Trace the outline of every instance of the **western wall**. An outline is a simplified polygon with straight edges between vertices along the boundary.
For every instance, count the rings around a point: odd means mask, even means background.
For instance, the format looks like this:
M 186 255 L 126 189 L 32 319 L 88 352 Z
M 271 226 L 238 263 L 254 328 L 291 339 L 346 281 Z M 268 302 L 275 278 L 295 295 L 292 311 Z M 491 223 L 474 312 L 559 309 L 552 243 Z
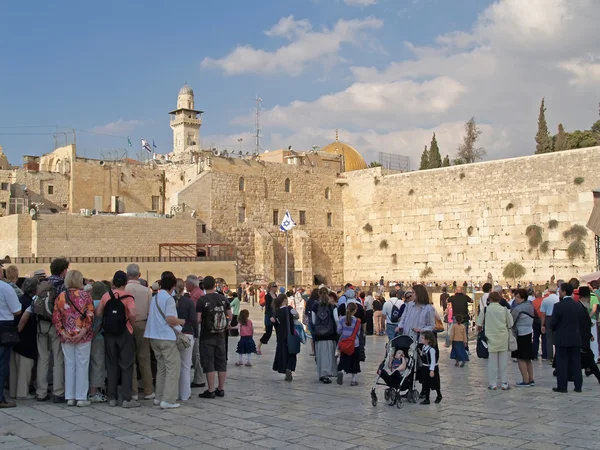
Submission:
M 347 184 L 342 191 L 344 234 L 344 281 L 378 280 L 382 276 L 389 280 L 436 280 L 441 281 L 486 280 L 490 273 L 494 280 L 504 280 L 503 269 L 509 262 L 518 262 L 528 270 L 522 280 L 544 282 L 553 276 L 567 278 L 596 270 L 595 236 L 588 230 L 583 242 L 586 248 L 584 257 L 568 258 L 567 249 L 571 241 L 563 237 L 563 233 L 574 225 L 586 225 L 594 203 L 592 190 L 600 184 L 597 176 L 600 172 L 600 147 L 589 148 L 398 174 L 380 168 L 346 173 Z M 542 227 L 541 239 L 548 244 L 531 247 L 525 232 L 530 224 Z M 425 278 L 421 275 L 424 270 L 429 273 Z

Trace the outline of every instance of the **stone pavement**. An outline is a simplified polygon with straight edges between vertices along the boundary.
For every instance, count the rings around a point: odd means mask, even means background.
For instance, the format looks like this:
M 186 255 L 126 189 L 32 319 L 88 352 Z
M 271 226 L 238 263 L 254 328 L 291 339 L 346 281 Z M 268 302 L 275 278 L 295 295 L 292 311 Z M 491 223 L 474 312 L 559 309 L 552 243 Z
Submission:
M 379 405 L 372 407 L 370 399 L 370 387 L 375 378 L 375 371 L 382 358 L 385 337 L 368 337 L 367 342 L 367 360 L 359 377 L 359 387 L 350 387 L 347 379 L 342 387 L 336 384 L 324 385 L 318 382 L 314 363 L 306 346 L 302 348 L 293 383 L 285 383 L 283 376 L 271 371 L 275 342 L 263 347 L 264 355 L 255 357 L 253 368 L 234 367 L 236 338 L 230 338 L 230 363 L 225 398 L 210 400 L 196 398 L 201 389 L 193 389 L 193 398 L 176 410 L 161 410 L 145 400 L 139 409 L 111 408 L 104 404 L 81 408 L 30 401 L 20 401 L 17 408 L 0 411 L 0 449 L 132 449 L 263 449 L 267 448 L 343 450 L 348 449 L 496 449 L 511 448 L 552 450 L 557 449 L 600 449 L 600 385 L 592 377 L 585 380 L 583 393 L 555 394 L 550 391 L 554 382 L 549 365 L 534 362 L 537 387 L 487 392 L 485 363 L 476 359 L 462 369 L 454 367 L 447 349 L 441 349 L 441 375 L 444 400 L 440 405 L 423 406 L 405 403 L 402 409 L 389 406 L 383 401 L 383 387 L 378 388 Z M 509 362 L 511 384 L 519 380 L 517 365 Z

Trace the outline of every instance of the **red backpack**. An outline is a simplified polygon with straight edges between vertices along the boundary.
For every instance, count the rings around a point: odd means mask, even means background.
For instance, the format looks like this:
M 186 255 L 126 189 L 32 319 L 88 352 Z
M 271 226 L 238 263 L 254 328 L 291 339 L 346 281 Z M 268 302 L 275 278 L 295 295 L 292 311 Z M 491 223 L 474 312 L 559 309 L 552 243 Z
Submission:
M 353 354 L 355 349 L 355 339 L 360 327 L 361 323 L 360 319 L 356 319 L 356 324 L 354 329 L 351 335 L 345 338 L 340 339 L 338 343 L 338 347 L 342 353 L 349 356 Z

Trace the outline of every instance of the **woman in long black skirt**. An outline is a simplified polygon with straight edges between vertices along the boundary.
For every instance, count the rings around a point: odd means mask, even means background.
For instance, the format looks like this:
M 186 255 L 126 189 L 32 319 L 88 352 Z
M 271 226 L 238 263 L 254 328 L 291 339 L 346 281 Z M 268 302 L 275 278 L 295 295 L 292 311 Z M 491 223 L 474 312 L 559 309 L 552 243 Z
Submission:
M 285 381 L 293 381 L 292 372 L 296 370 L 297 354 L 288 354 L 288 346 L 287 342 L 288 336 L 294 332 L 294 319 L 298 317 L 298 313 L 292 308 L 288 306 L 286 294 L 281 294 L 275 298 L 273 305 L 274 315 L 271 319 L 276 332 L 276 348 L 275 357 L 273 365 L 273 370 L 285 375 Z
M 357 386 L 358 384 L 356 377 L 360 370 L 359 340 L 358 333 L 360 333 L 361 323 L 360 319 L 354 317 L 358 309 L 356 303 L 349 303 L 346 308 L 345 315 L 340 318 L 337 325 L 337 331 L 342 339 L 348 339 L 354 336 L 354 352 L 350 355 L 341 352 L 338 367 L 337 384 L 343 385 L 343 376 L 344 372 L 351 375 L 351 386 Z

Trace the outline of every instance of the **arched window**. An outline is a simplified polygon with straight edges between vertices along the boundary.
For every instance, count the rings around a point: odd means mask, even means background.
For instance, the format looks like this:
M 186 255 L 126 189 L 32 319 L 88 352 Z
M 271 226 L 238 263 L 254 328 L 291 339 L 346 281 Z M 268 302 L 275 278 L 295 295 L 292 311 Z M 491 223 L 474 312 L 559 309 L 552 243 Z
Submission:
M 327 187 L 325 191 L 325 199 L 328 199 L 328 201 L 331 197 L 331 191 L 329 187 Z
M 239 180 L 239 191 L 245 191 L 245 181 L 244 177 L 240 177 Z
M 291 192 L 291 188 L 290 179 L 288 178 L 286 178 L 284 184 L 284 188 L 287 193 Z

